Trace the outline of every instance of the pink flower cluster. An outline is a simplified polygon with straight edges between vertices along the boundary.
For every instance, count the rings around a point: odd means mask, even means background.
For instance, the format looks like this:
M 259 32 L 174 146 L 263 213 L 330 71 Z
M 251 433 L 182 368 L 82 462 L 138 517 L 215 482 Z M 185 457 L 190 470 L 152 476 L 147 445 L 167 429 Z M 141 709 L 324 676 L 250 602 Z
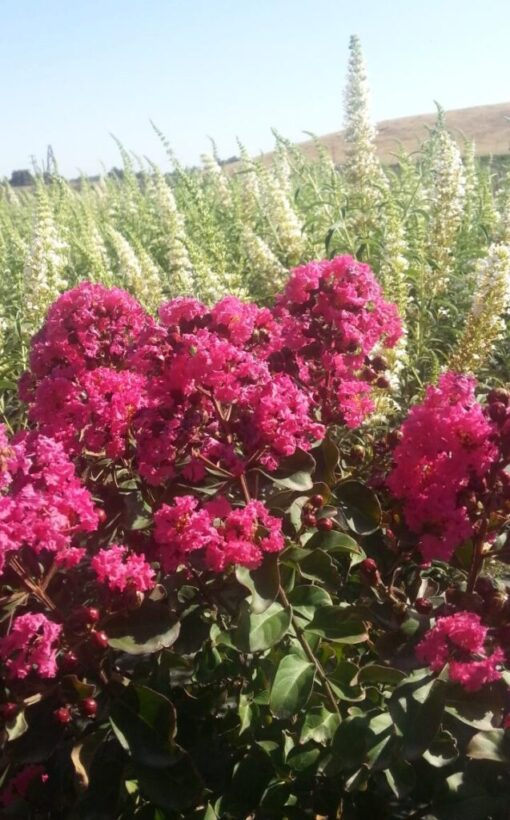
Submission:
M 123 592 L 128 587 L 144 593 L 154 587 L 154 571 L 145 559 L 145 555 L 130 553 L 127 546 L 112 544 L 106 549 L 102 549 L 91 559 L 91 566 L 101 583 L 106 584 L 110 590 Z
M 333 259 L 309 263 L 294 270 L 283 293 L 277 302 L 276 317 L 281 326 L 279 349 L 276 353 L 276 362 L 284 354 L 291 357 L 293 366 L 301 381 L 309 387 L 321 409 L 321 417 L 324 422 L 344 423 L 351 427 L 357 427 L 374 407 L 371 395 L 373 387 L 388 387 L 387 379 L 382 375 L 386 365 L 381 355 L 376 355 L 376 351 L 393 347 L 401 336 L 402 328 L 395 305 L 384 300 L 381 289 L 368 265 L 357 262 L 351 256 L 340 256 Z
M 251 501 L 243 507 L 235 508 L 224 498 L 219 498 L 200 507 L 197 499 L 192 496 L 176 497 L 172 505 L 164 504 L 155 515 L 155 538 L 159 548 L 159 556 L 165 572 L 175 570 L 179 565 L 188 563 L 190 553 L 200 550 L 200 557 L 207 568 L 219 573 L 231 564 L 238 564 L 252 568 L 259 566 L 265 552 L 279 552 L 285 544 L 281 528 L 281 520 L 271 515 L 263 503 L 258 501 Z
M 357 426 L 373 408 L 372 389 L 383 384 L 384 360 L 373 352 L 394 345 L 401 332 L 395 306 L 385 301 L 370 269 L 347 256 L 308 264 L 293 271 L 286 289 L 272 311 L 227 296 L 210 309 L 192 298 L 178 298 L 161 306 L 158 321 L 151 319 L 133 299 L 121 291 L 84 283 L 60 297 L 50 310 L 44 327 L 34 339 L 30 359 L 31 372 L 23 377 L 19 392 L 29 404 L 30 418 L 42 432 L 62 442 L 69 454 L 103 454 L 112 459 L 135 456 L 140 474 L 151 484 L 159 484 L 180 475 L 199 482 L 211 464 L 234 476 L 253 465 L 274 471 L 283 459 L 299 449 L 308 449 L 324 436 L 324 423 L 334 422 Z
M 36 433 L 20 433 L 9 444 L 4 427 L 0 428 L 0 574 L 9 555 L 17 553 L 21 548 L 27 548 L 37 555 L 45 552 L 51 553 L 59 564 L 75 565 L 84 554 L 84 549 L 77 547 L 74 542 L 75 537 L 96 530 L 98 519 L 89 491 L 82 486 L 75 474 L 74 466 L 65 453 L 62 446 L 51 439 Z
M 44 325 L 32 341 L 29 372 L 24 375 L 20 383 L 20 395 L 29 405 L 29 418 L 45 434 L 63 443 L 68 453 L 74 455 L 83 451 L 104 452 L 110 459 L 122 456 L 126 449 L 128 432 L 134 413 L 144 404 L 145 377 L 125 369 L 127 355 L 143 330 L 152 322 L 136 300 L 120 289 L 108 289 L 98 284 L 83 283 L 62 295 L 50 308 Z
M 484 649 L 488 629 L 481 624 L 479 615 L 468 612 L 459 612 L 455 614 L 438 619 L 435 625 L 425 636 L 416 648 L 416 654 L 419 661 L 428 665 L 433 671 L 438 672 L 448 663 L 448 672 L 450 680 L 460 683 L 466 690 L 472 692 L 477 691 L 484 685 L 500 678 L 501 674 L 497 667 L 504 659 L 504 652 L 498 647 L 489 657 Z
M 62 626 L 49 620 L 43 613 L 28 613 L 17 617 L 14 621 L 9 632 L 5 637 L 0 638 L 0 657 L 5 665 L 8 677 L 22 679 L 27 677 L 32 671 L 42 678 L 51 678 L 55 676 L 57 671 L 56 655 L 57 651 L 56 645 L 62 630 Z
M 486 417 L 474 394 L 475 383 L 473 379 L 451 373 L 446 373 L 440 378 L 438 386 L 428 386 L 424 401 L 412 408 L 401 429 L 402 439 L 394 451 L 394 465 L 387 482 L 395 497 L 402 500 L 405 520 L 411 531 L 420 536 L 419 546 L 425 560 L 439 559 L 448 560 L 459 545 L 474 534 L 468 510 L 463 501 L 462 492 L 471 482 L 482 479 L 500 453 L 491 438 L 495 426 Z

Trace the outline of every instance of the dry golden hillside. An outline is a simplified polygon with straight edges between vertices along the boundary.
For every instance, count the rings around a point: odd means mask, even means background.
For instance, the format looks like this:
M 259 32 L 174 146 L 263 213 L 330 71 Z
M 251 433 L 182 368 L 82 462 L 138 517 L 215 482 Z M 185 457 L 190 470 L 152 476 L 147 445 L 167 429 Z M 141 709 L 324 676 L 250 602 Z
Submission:
M 445 115 L 447 127 L 458 139 L 461 149 L 465 140 L 474 140 L 476 145 L 476 153 L 481 156 L 510 154 L 510 102 L 448 111 Z M 377 148 L 381 160 L 386 163 L 391 163 L 394 156 L 401 150 L 410 153 L 417 150 L 427 135 L 427 129 L 433 127 L 437 116 L 436 112 L 427 114 L 382 121 L 377 124 Z M 327 148 L 335 163 L 341 164 L 345 157 L 345 143 L 342 130 L 318 138 L 319 142 Z M 298 144 L 302 151 L 311 158 L 315 156 L 316 150 L 313 140 L 308 140 Z M 260 155 L 263 161 L 270 160 L 271 153 Z

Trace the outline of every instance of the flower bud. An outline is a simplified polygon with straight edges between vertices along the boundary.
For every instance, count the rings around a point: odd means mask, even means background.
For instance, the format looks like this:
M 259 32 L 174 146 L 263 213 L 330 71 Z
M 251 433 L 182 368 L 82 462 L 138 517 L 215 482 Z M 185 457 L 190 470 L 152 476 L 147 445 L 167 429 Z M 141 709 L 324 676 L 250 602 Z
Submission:
M 67 651 L 61 658 L 60 664 L 63 672 L 68 673 L 75 671 L 79 665 L 79 661 L 77 657 L 73 651 Z
M 307 513 L 303 516 L 302 520 L 304 525 L 308 527 L 315 527 L 317 523 L 317 519 L 315 515 L 311 513 Z
M 310 502 L 313 507 L 316 508 L 321 508 L 324 504 L 324 497 L 320 494 L 315 494 L 310 498 Z
M 510 399 L 510 395 L 509 391 L 503 388 L 493 388 L 488 394 L 487 399 L 490 404 L 497 403 L 502 403 L 505 407 L 508 406 Z
M 326 532 L 332 530 L 335 522 L 331 518 L 327 517 L 325 518 L 320 518 L 317 522 L 317 526 L 318 530 Z
M 104 631 L 100 631 L 92 630 L 90 634 L 90 638 L 91 642 L 96 648 L 104 650 L 108 647 L 108 637 Z
M 70 710 L 66 707 L 61 707 L 53 711 L 53 715 L 56 721 L 63 726 L 68 724 L 71 722 L 72 718 Z
M 384 371 L 388 369 L 388 362 L 382 355 L 378 355 L 373 358 L 371 363 L 373 368 L 378 372 Z
M 361 580 L 366 584 L 372 586 L 378 586 L 381 582 L 381 577 L 376 563 L 372 558 L 367 558 L 362 561 L 359 566 L 360 566 Z
M 489 404 L 489 415 L 492 420 L 493 421 L 499 424 L 503 423 L 506 419 L 507 415 L 507 410 L 506 405 L 501 402 L 496 402 Z
M 355 464 L 359 464 L 363 461 L 365 454 L 365 449 L 360 445 L 354 445 L 351 449 L 349 453 L 349 461 Z
M 19 711 L 19 707 L 17 703 L 12 702 L 8 702 L 0 705 L 0 715 L 4 721 L 8 722 L 14 718 Z
M 93 697 L 89 697 L 84 699 L 80 702 L 80 709 L 83 714 L 88 717 L 93 718 L 96 716 L 98 708 L 97 702 Z
M 395 448 L 403 439 L 403 434 L 401 430 L 391 430 L 387 435 L 386 439 L 388 444 L 391 448 Z
M 421 614 L 427 614 L 431 611 L 433 606 L 431 601 L 429 599 L 422 597 L 415 599 L 415 609 Z

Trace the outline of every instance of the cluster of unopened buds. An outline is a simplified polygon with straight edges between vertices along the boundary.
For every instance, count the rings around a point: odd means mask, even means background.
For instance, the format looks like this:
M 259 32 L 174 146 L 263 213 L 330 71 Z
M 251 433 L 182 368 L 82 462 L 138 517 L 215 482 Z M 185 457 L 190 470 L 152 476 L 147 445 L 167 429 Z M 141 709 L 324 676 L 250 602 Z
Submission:
M 325 502 L 324 497 L 320 494 L 314 494 L 303 506 L 301 519 L 303 525 L 307 528 L 316 528 L 320 531 L 327 532 L 333 529 L 335 525 L 334 519 L 327 514 L 322 512 Z

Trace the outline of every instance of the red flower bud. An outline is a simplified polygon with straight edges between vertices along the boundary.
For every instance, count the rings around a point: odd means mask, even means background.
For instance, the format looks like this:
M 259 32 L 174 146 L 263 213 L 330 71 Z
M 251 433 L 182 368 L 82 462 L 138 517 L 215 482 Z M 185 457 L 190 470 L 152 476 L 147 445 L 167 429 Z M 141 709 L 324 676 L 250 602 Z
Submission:
M 107 518 L 106 513 L 103 509 L 97 509 L 97 514 L 99 521 L 101 524 L 105 522 Z
M 70 710 L 66 707 L 61 707 L 53 711 L 53 715 L 55 719 L 58 723 L 62 725 L 66 725 L 71 722 L 72 718 Z
M 326 517 L 327 518 L 321 518 L 317 520 L 317 528 L 321 531 L 327 532 L 332 530 L 334 525 L 334 521 L 330 518 Z
M 381 577 L 376 562 L 370 558 L 366 558 L 360 564 L 361 580 L 371 586 L 377 585 L 381 583 Z
M 97 702 L 93 697 L 89 697 L 84 699 L 80 703 L 80 709 L 85 716 L 92 718 L 96 716 L 98 708 Z
M 510 395 L 509 391 L 503 388 L 493 388 L 488 394 L 487 399 L 490 404 L 497 403 L 501 403 L 508 407 L 510 399 Z
M 393 430 L 388 433 L 386 438 L 388 445 L 392 448 L 396 447 L 403 439 L 403 434 L 401 430 Z
M 106 649 L 108 646 L 108 638 L 105 632 L 101 631 L 92 630 L 90 634 L 90 639 L 92 644 L 99 649 Z
M 415 607 L 418 612 L 422 614 L 428 614 L 432 609 L 432 602 L 426 598 L 420 597 L 415 600 Z
M 316 508 L 321 508 L 324 504 L 324 497 L 320 494 L 315 494 L 310 498 L 310 502 L 313 507 Z
M 79 661 L 77 657 L 73 651 L 67 651 L 61 658 L 60 664 L 63 672 L 71 672 L 75 670 L 79 665 Z
M 507 409 L 506 405 L 501 402 L 495 402 L 490 404 L 489 405 L 489 415 L 491 419 L 495 422 L 500 424 L 506 420 L 507 414 Z
M 382 356 L 377 354 L 372 360 L 372 367 L 378 372 L 387 370 L 388 366 L 388 361 Z
M 4 721 L 8 722 L 14 718 L 19 711 L 19 707 L 17 703 L 12 702 L 8 702 L 0 705 L 0 714 Z
M 316 516 L 310 513 L 308 513 L 303 516 L 303 524 L 308 527 L 315 527 L 317 523 L 317 519 Z
M 91 607 L 86 607 L 82 609 L 83 618 L 89 623 L 96 623 L 100 618 L 100 613 L 98 609 Z

